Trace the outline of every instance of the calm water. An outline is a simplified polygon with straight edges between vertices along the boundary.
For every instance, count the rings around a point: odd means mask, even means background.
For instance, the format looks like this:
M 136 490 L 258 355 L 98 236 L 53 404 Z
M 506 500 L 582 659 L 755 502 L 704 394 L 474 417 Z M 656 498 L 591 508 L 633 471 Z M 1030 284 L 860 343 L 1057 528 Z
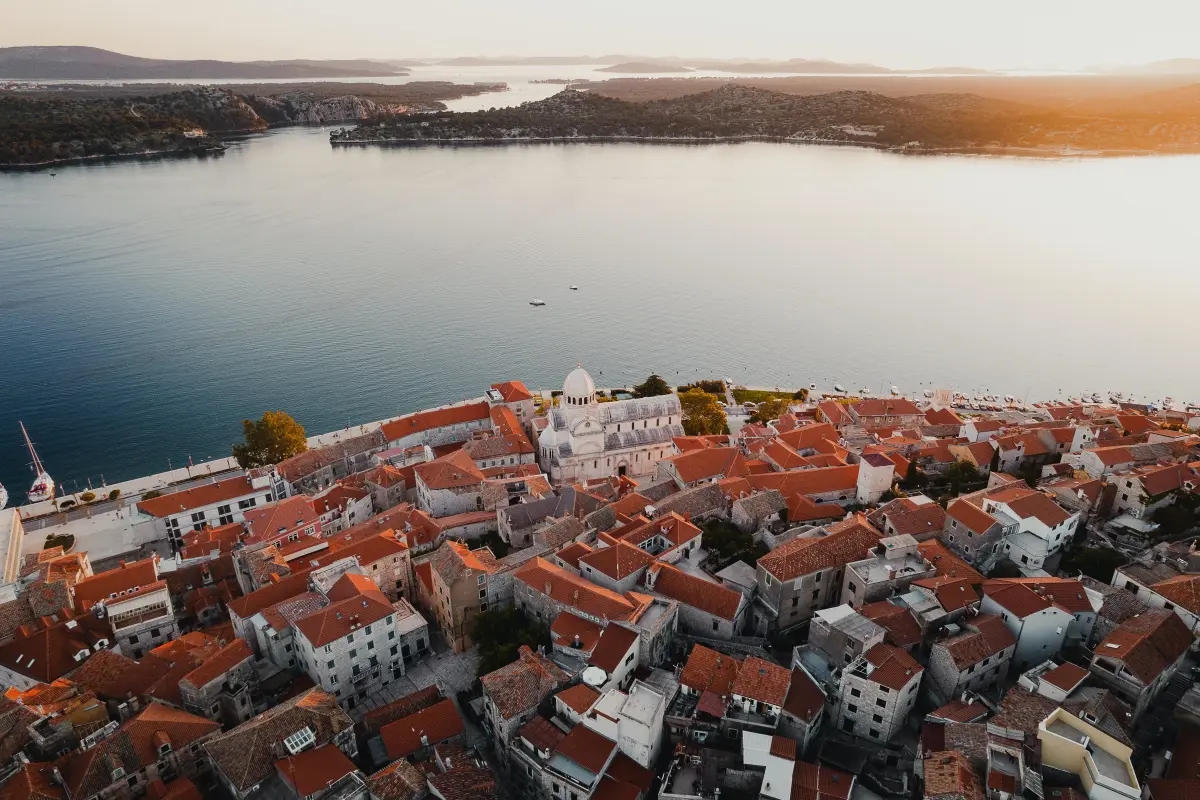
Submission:
M 911 393 L 932 385 L 1043 397 L 1109 388 L 1180 400 L 1200 398 L 1200 376 L 1192 364 L 1194 299 L 1200 292 L 1194 232 L 1194 187 L 1200 183 L 1200 158 L 1051 161 L 959 157 L 913 158 L 855 149 L 757 144 L 722 146 L 559 145 L 461 149 L 332 149 L 319 130 L 287 130 L 240 143 L 219 159 L 139 162 L 60 168 L 57 176 L 0 173 L 0 480 L 18 495 L 28 482 L 16 421 L 23 418 L 51 471 L 61 480 L 116 480 L 227 453 L 244 417 L 281 407 L 315 433 L 477 394 L 492 381 L 521 377 L 534 386 L 556 386 L 578 358 L 604 383 L 626 382 L 658 370 L 671 380 L 726 375 L 750 384 L 897 385 Z

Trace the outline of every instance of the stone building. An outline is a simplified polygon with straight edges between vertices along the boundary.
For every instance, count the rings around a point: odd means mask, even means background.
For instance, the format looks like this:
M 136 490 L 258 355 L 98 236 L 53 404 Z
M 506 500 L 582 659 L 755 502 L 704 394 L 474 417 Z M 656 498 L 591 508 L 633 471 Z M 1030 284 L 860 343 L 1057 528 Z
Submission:
M 515 732 L 529 721 L 544 700 L 570 681 L 570 676 L 540 653 L 534 652 L 522 644 L 516 661 L 481 677 L 484 702 L 484 721 L 493 737 L 493 743 L 498 753 L 503 754 L 513 739 Z
M 979 614 L 966 620 L 968 632 L 934 643 L 931 649 L 928 665 L 926 685 L 936 704 L 941 705 L 960 697 L 964 691 L 980 692 L 1005 680 L 1018 642 L 1000 618 L 989 614 Z
M 673 437 L 683 435 L 681 406 L 675 395 L 597 403 L 595 385 L 590 375 L 580 366 L 566 377 L 559 406 L 550 412 L 550 423 L 540 435 L 538 443 L 538 460 L 554 485 L 564 485 L 617 475 L 635 477 L 653 474 L 658 461 L 674 454 Z
M 1120 698 L 1132 706 L 1134 719 L 1138 719 L 1171 680 L 1182 665 L 1192 643 L 1192 635 L 1176 615 L 1164 609 L 1152 609 L 1127 620 L 1095 648 L 1089 670 L 1096 681 L 1111 690 Z
M 915 704 L 924 670 L 906 651 L 887 644 L 878 644 L 847 666 L 842 673 L 838 697 L 834 704 L 833 718 L 838 729 L 873 742 L 883 743 L 889 741 L 903 726 Z
M 232 728 L 253 716 L 251 690 L 256 685 L 258 676 L 254 666 L 254 653 L 244 639 L 235 639 L 180 680 L 179 689 L 184 708 L 190 712 L 218 721 L 228 728 Z
M 705 638 L 729 640 L 743 632 L 750 603 L 742 593 L 660 562 L 651 564 L 645 576 L 646 589 L 658 595 L 666 597 L 679 603 L 679 625 L 687 633 Z
M 383 431 L 375 430 L 331 445 L 310 449 L 284 460 L 277 465 L 277 471 L 286 488 L 286 496 L 301 494 L 316 494 L 328 488 L 341 479 L 367 469 L 371 466 L 372 455 L 388 446 Z
M 483 506 L 482 492 L 484 476 L 467 453 L 461 449 L 431 461 L 414 467 L 418 502 L 418 506 L 435 518 L 451 516 L 482 510 Z
M 934 576 L 937 570 L 919 553 L 917 540 L 911 534 L 884 536 L 872 550 L 870 558 L 852 562 L 846 565 L 841 596 L 841 602 L 855 607 L 885 599 L 895 594 L 905 592 L 913 581 Z

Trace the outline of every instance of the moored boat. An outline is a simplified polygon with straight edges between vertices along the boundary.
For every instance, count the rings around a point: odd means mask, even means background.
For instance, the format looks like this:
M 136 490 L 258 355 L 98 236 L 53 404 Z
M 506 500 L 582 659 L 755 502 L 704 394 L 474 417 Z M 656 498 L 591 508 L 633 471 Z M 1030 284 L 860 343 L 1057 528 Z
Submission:
M 23 436 L 31 457 L 31 466 L 36 476 L 30 489 L 27 493 L 27 498 L 30 503 L 42 502 L 53 498 L 55 493 L 55 484 L 52 478 L 44 467 L 34 447 L 22 422 L 19 422 Z

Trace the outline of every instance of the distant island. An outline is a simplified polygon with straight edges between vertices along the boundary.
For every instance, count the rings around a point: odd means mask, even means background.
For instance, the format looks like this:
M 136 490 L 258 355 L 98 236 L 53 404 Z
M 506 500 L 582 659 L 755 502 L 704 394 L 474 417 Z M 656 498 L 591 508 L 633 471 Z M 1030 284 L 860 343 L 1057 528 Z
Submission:
M 392 63 L 367 60 L 309 60 L 301 59 L 270 61 L 232 62 L 213 60 L 179 60 L 140 58 L 97 48 L 65 46 L 41 47 L 0 47 L 0 79 L 25 80 L 142 80 L 161 79 L 196 80 L 241 79 L 246 80 L 393 77 L 409 74 Z
M 693 71 L 689 68 L 675 65 L 642 62 L 628 62 L 596 69 L 597 72 L 607 72 L 633 74 L 685 73 Z
M 258 84 L 188 87 L 166 84 L 110 86 L 72 85 L 0 91 L 0 168 L 29 167 L 91 159 L 156 155 L 210 153 L 221 151 L 223 135 L 260 132 L 278 126 L 383 119 L 396 115 L 445 110 L 442 101 L 507 89 L 505 83 L 464 85 L 445 82 L 415 82 L 397 85 L 334 83 Z
M 1044 108 L 963 93 L 894 97 L 867 91 L 838 91 L 821 94 L 793 95 L 728 82 L 715 89 L 668 99 L 633 102 L 568 88 L 548 99 L 509 108 L 463 113 L 444 112 L 379 120 L 331 136 L 332 144 L 449 144 L 548 141 L 655 141 L 689 143 L 756 140 L 848 144 L 916 152 L 1011 152 L 1047 155 L 1132 152 L 1188 152 L 1200 150 L 1200 109 L 1193 99 L 1200 87 L 1191 87 L 1077 109 Z

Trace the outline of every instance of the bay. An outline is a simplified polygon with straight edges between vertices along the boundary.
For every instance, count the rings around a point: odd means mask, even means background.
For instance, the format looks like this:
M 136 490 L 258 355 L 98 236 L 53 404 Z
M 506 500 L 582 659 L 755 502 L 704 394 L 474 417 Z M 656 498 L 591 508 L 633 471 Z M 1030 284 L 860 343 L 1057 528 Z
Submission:
M 23 420 L 59 482 L 114 481 L 228 453 L 243 418 L 284 408 L 313 434 L 479 394 L 491 382 L 519 377 L 534 387 L 556 387 L 579 359 L 602 384 L 624 384 L 657 370 L 673 383 L 714 375 L 754 385 L 897 386 L 909 394 L 937 386 L 1039 399 L 1118 389 L 1141 398 L 1200 398 L 1200 378 L 1191 367 L 1192 301 L 1199 287 L 1191 192 L 1200 177 L 1200 158 L 1044 159 L 903 156 L 863 149 L 765 144 L 678 146 L 596 144 L 445 148 L 332 148 L 320 129 L 288 129 L 239 141 L 221 158 L 117 162 L 60 168 L 57 173 L 0 173 L 0 479 L 18 501 L 29 480 L 16 420 Z

